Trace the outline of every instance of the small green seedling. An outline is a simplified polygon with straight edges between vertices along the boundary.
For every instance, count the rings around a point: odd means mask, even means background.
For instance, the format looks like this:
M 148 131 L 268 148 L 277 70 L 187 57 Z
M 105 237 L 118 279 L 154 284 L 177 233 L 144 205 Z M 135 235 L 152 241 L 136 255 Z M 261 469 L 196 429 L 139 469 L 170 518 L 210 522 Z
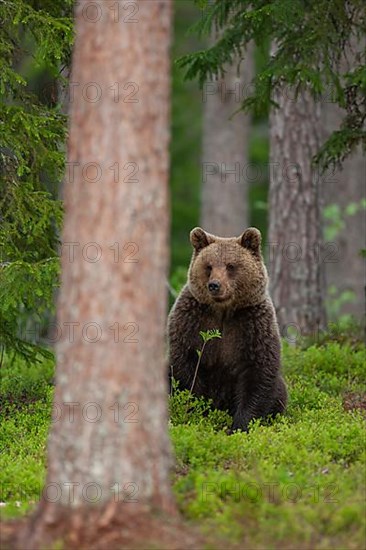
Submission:
M 213 329 L 205 332 L 204 331 L 200 331 L 200 335 L 203 341 L 202 349 L 198 350 L 197 348 L 198 359 L 192 384 L 190 390 L 191 394 L 193 392 L 198 370 L 201 360 L 206 344 L 211 340 L 215 338 L 220 338 L 222 337 L 220 331 L 217 329 Z

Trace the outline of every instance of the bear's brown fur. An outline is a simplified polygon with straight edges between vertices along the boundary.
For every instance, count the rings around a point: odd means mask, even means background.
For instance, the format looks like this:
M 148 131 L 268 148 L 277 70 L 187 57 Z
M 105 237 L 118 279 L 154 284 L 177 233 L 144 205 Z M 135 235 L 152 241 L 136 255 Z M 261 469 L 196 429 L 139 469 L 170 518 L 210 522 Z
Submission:
M 268 277 L 261 253 L 261 233 L 255 228 L 248 228 L 239 238 L 220 238 L 205 232 L 199 227 L 191 231 L 190 238 L 194 249 L 188 274 L 188 281 L 175 302 L 168 319 L 169 361 L 172 376 L 179 381 L 179 389 L 191 389 L 197 363 L 197 350 L 202 348 L 200 332 L 218 328 L 223 338 L 209 341 L 202 356 L 193 389 L 193 394 L 212 399 L 214 407 L 229 411 L 233 418 L 232 429 L 247 430 L 250 420 L 283 412 L 287 401 L 287 391 L 280 372 L 280 338 L 274 308 L 267 289 Z

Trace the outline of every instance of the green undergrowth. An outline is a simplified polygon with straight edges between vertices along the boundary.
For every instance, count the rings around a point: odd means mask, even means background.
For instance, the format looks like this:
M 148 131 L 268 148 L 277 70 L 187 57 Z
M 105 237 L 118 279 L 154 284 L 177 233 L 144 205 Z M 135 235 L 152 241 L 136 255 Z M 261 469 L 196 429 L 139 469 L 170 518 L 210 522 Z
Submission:
M 332 340 L 304 348 L 283 344 L 283 370 L 289 389 L 289 402 L 286 414 L 267 422 L 253 421 L 248 433 L 237 432 L 227 435 L 232 419 L 225 412 L 213 410 L 209 403 L 175 387 L 169 400 L 170 416 L 170 431 L 176 459 L 173 481 L 174 492 L 182 515 L 204 532 L 210 548 L 320 548 L 359 549 L 365 547 L 364 502 L 365 480 L 365 411 L 364 376 L 365 347 L 345 339 L 340 343 Z M 1 511 L 3 517 L 12 517 L 23 514 L 33 507 L 38 498 L 45 475 L 46 440 L 50 422 L 52 395 L 52 369 L 48 361 L 30 367 L 21 363 L 11 365 L 4 361 L 1 384 L 2 406 L 0 471 L 1 477 Z
M 233 546 L 255 548 L 365 548 L 364 502 L 365 480 L 365 447 L 364 414 L 365 350 L 360 344 L 331 342 L 324 345 L 313 345 L 304 350 L 284 344 L 283 357 L 283 370 L 289 389 L 289 404 L 285 415 L 279 416 L 271 423 L 253 422 L 248 434 L 237 432 L 230 436 L 226 435 L 227 419 L 223 416 L 211 423 L 209 414 L 196 417 L 194 409 L 186 419 L 186 392 L 177 393 L 171 403 L 172 423 L 171 433 L 176 454 L 176 475 L 174 488 L 182 513 L 191 520 L 199 523 L 208 536 L 214 531 L 221 540 L 228 540 Z M 202 410 L 202 402 L 195 407 Z
M 0 405 L 2 410 L 6 409 L 11 405 L 18 407 L 31 402 L 41 401 L 47 397 L 47 390 L 52 383 L 54 372 L 54 360 L 39 356 L 38 361 L 34 363 L 30 364 L 20 356 L 11 359 L 6 356 L 3 359 L 3 365 L 0 371 Z

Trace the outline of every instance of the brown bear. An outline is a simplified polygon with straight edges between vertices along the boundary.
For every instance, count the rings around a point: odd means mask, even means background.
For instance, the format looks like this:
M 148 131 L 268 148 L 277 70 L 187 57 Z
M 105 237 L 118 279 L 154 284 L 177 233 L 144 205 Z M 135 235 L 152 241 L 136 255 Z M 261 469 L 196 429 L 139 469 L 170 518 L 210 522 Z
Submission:
M 198 357 L 197 353 L 202 347 L 201 331 L 219 329 L 222 339 L 214 338 L 207 343 L 196 376 L 192 393 L 196 395 L 211 399 L 215 408 L 227 410 L 233 418 L 232 430 L 240 429 L 246 431 L 250 420 L 283 412 L 287 402 L 286 387 L 280 372 L 281 362 L 280 337 L 274 307 L 268 292 L 268 277 L 261 253 L 261 233 L 255 228 L 248 228 L 239 238 L 221 238 L 208 233 L 198 227 L 191 231 L 190 238 L 193 248 L 187 283 L 183 288 L 170 312 L 168 321 L 169 363 L 171 376 L 179 382 L 179 389 L 191 389 L 195 374 Z

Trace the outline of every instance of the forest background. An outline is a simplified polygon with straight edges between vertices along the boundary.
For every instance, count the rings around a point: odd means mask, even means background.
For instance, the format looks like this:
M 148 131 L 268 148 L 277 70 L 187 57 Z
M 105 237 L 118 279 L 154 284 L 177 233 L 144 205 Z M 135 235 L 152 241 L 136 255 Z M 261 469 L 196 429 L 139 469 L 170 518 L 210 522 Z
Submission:
M 2 2 L 2 25 L 1 117 L 4 139 L 1 149 L 1 289 L 0 301 L 2 388 L 1 402 L 6 416 L 2 429 L 5 450 L 18 459 L 4 464 L 2 501 L 9 503 L 5 514 L 14 515 L 29 509 L 34 502 L 43 475 L 45 436 L 48 428 L 54 363 L 52 350 L 44 345 L 53 340 L 48 327 L 55 317 L 53 308 L 59 272 L 59 231 L 62 221 L 61 187 L 65 172 L 64 140 L 66 135 L 67 83 L 72 41 L 72 2 L 24 2 Z M 255 540 L 258 525 L 271 524 L 272 535 L 279 540 L 321 540 L 325 546 L 333 542 L 357 546 L 362 540 L 362 490 L 360 461 L 362 456 L 361 416 L 357 413 L 365 404 L 361 385 L 364 291 L 358 271 L 351 268 L 363 255 L 362 239 L 365 207 L 364 185 L 365 165 L 361 150 L 347 159 L 343 173 L 331 165 L 326 177 L 333 183 L 322 209 L 325 242 L 334 244 L 339 262 L 329 262 L 335 274 L 343 270 L 351 276 L 357 271 L 357 281 L 344 284 L 328 284 L 324 294 L 330 330 L 310 335 L 309 342 L 285 332 L 285 370 L 291 378 L 292 401 L 288 417 L 273 430 L 277 438 L 261 466 L 261 484 L 274 479 L 286 487 L 294 475 L 289 464 L 296 465 L 295 484 L 303 488 L 304 480 L 312 478 L 314 490 L 320 492 L 316 502 L 323 524 L 317 527 L 311 512 L 315 497 L 302 491 L 300 495 L 279 495 L 280 508 L 269 511 L 267 495 L 250 494 L 245 501 L 245 513 L 251 517 L 250 531 Z M 254 428 L 246 447 L 234 437 L 229 444 L 222 431 L 228 420 L 224 417 L 201 419 L 205 404 L 197 403 L 197 413 L 187 418 L 184 396 L 171 403 L 173 439 L 177 453 L 176 491 L 186 517 L 213 522 L 221 536 L 241 540 L 244 528 L 238 518 L 243 512 L 233 490 L 238 475 L 250 483 L 258 460 L 268 442 L 265 429 L 259 425 Z M 201 223 L 202 164 L 205 127 L 205 88 L 200 89 L 196 80 L 184 81 L 185 68 L 173 63 L 171 166 L 171 261 L 170 294 L 171 302 L 184 281 L 191 253 L 188 235 L 191 228 Z M 268 251 L 269 112 L 268 108 L 249 116 L 247 127 L 247 164 L 253 171 L 248 179 L 247 224 L 259 227 L 264 237 L 264 252 Z M 199 9 L 190 1 L 178 0 L 175 4 L 173 60 L 207 46 L 210 39 L 186 32 L 199 18 Z M 263 46 L 251 50 L 253 74 L 263 69 L 268 61 L 269 44 L 264 39 Z M 216 485 L 213 497 L 202 501 L 200 490 L 207 462 Z M 353 254 L 349 260 L 339 252 L 342 238 L 352 233 Z M 300 432 L 304 447 L 313 454 L 311 465 L 303 455 L 297 462 L 296 441 Z M 332 106 L 330 91 L 319 101 L 324 106 Z M 284 511 L 288 514 L 276 530 L 276 515 Z M 335 493 L 342 495 L 342 504 L 335 496 L 336 511 L 330 505 Z M 292 518 L 302 515 L 303 523 L 294 527 Z M 320 413 L 323 420 L 321 431 L 314 428 Z M 267 536 L 262 528 L 257 542 L 262 545 Z M 194 443 L 206 430 L 207 436 L 200 446 Z M 287 509 L 293 501 L 301 503 L 297 508 Z M 251 453 L 243 469 L 244 453 Z M 359 78 L 364 87 L 364 67 Z M 346 472 L 340 483 L 338 476 L 345 468 Z M 293 349 L 294 340 L 301 347 Z

